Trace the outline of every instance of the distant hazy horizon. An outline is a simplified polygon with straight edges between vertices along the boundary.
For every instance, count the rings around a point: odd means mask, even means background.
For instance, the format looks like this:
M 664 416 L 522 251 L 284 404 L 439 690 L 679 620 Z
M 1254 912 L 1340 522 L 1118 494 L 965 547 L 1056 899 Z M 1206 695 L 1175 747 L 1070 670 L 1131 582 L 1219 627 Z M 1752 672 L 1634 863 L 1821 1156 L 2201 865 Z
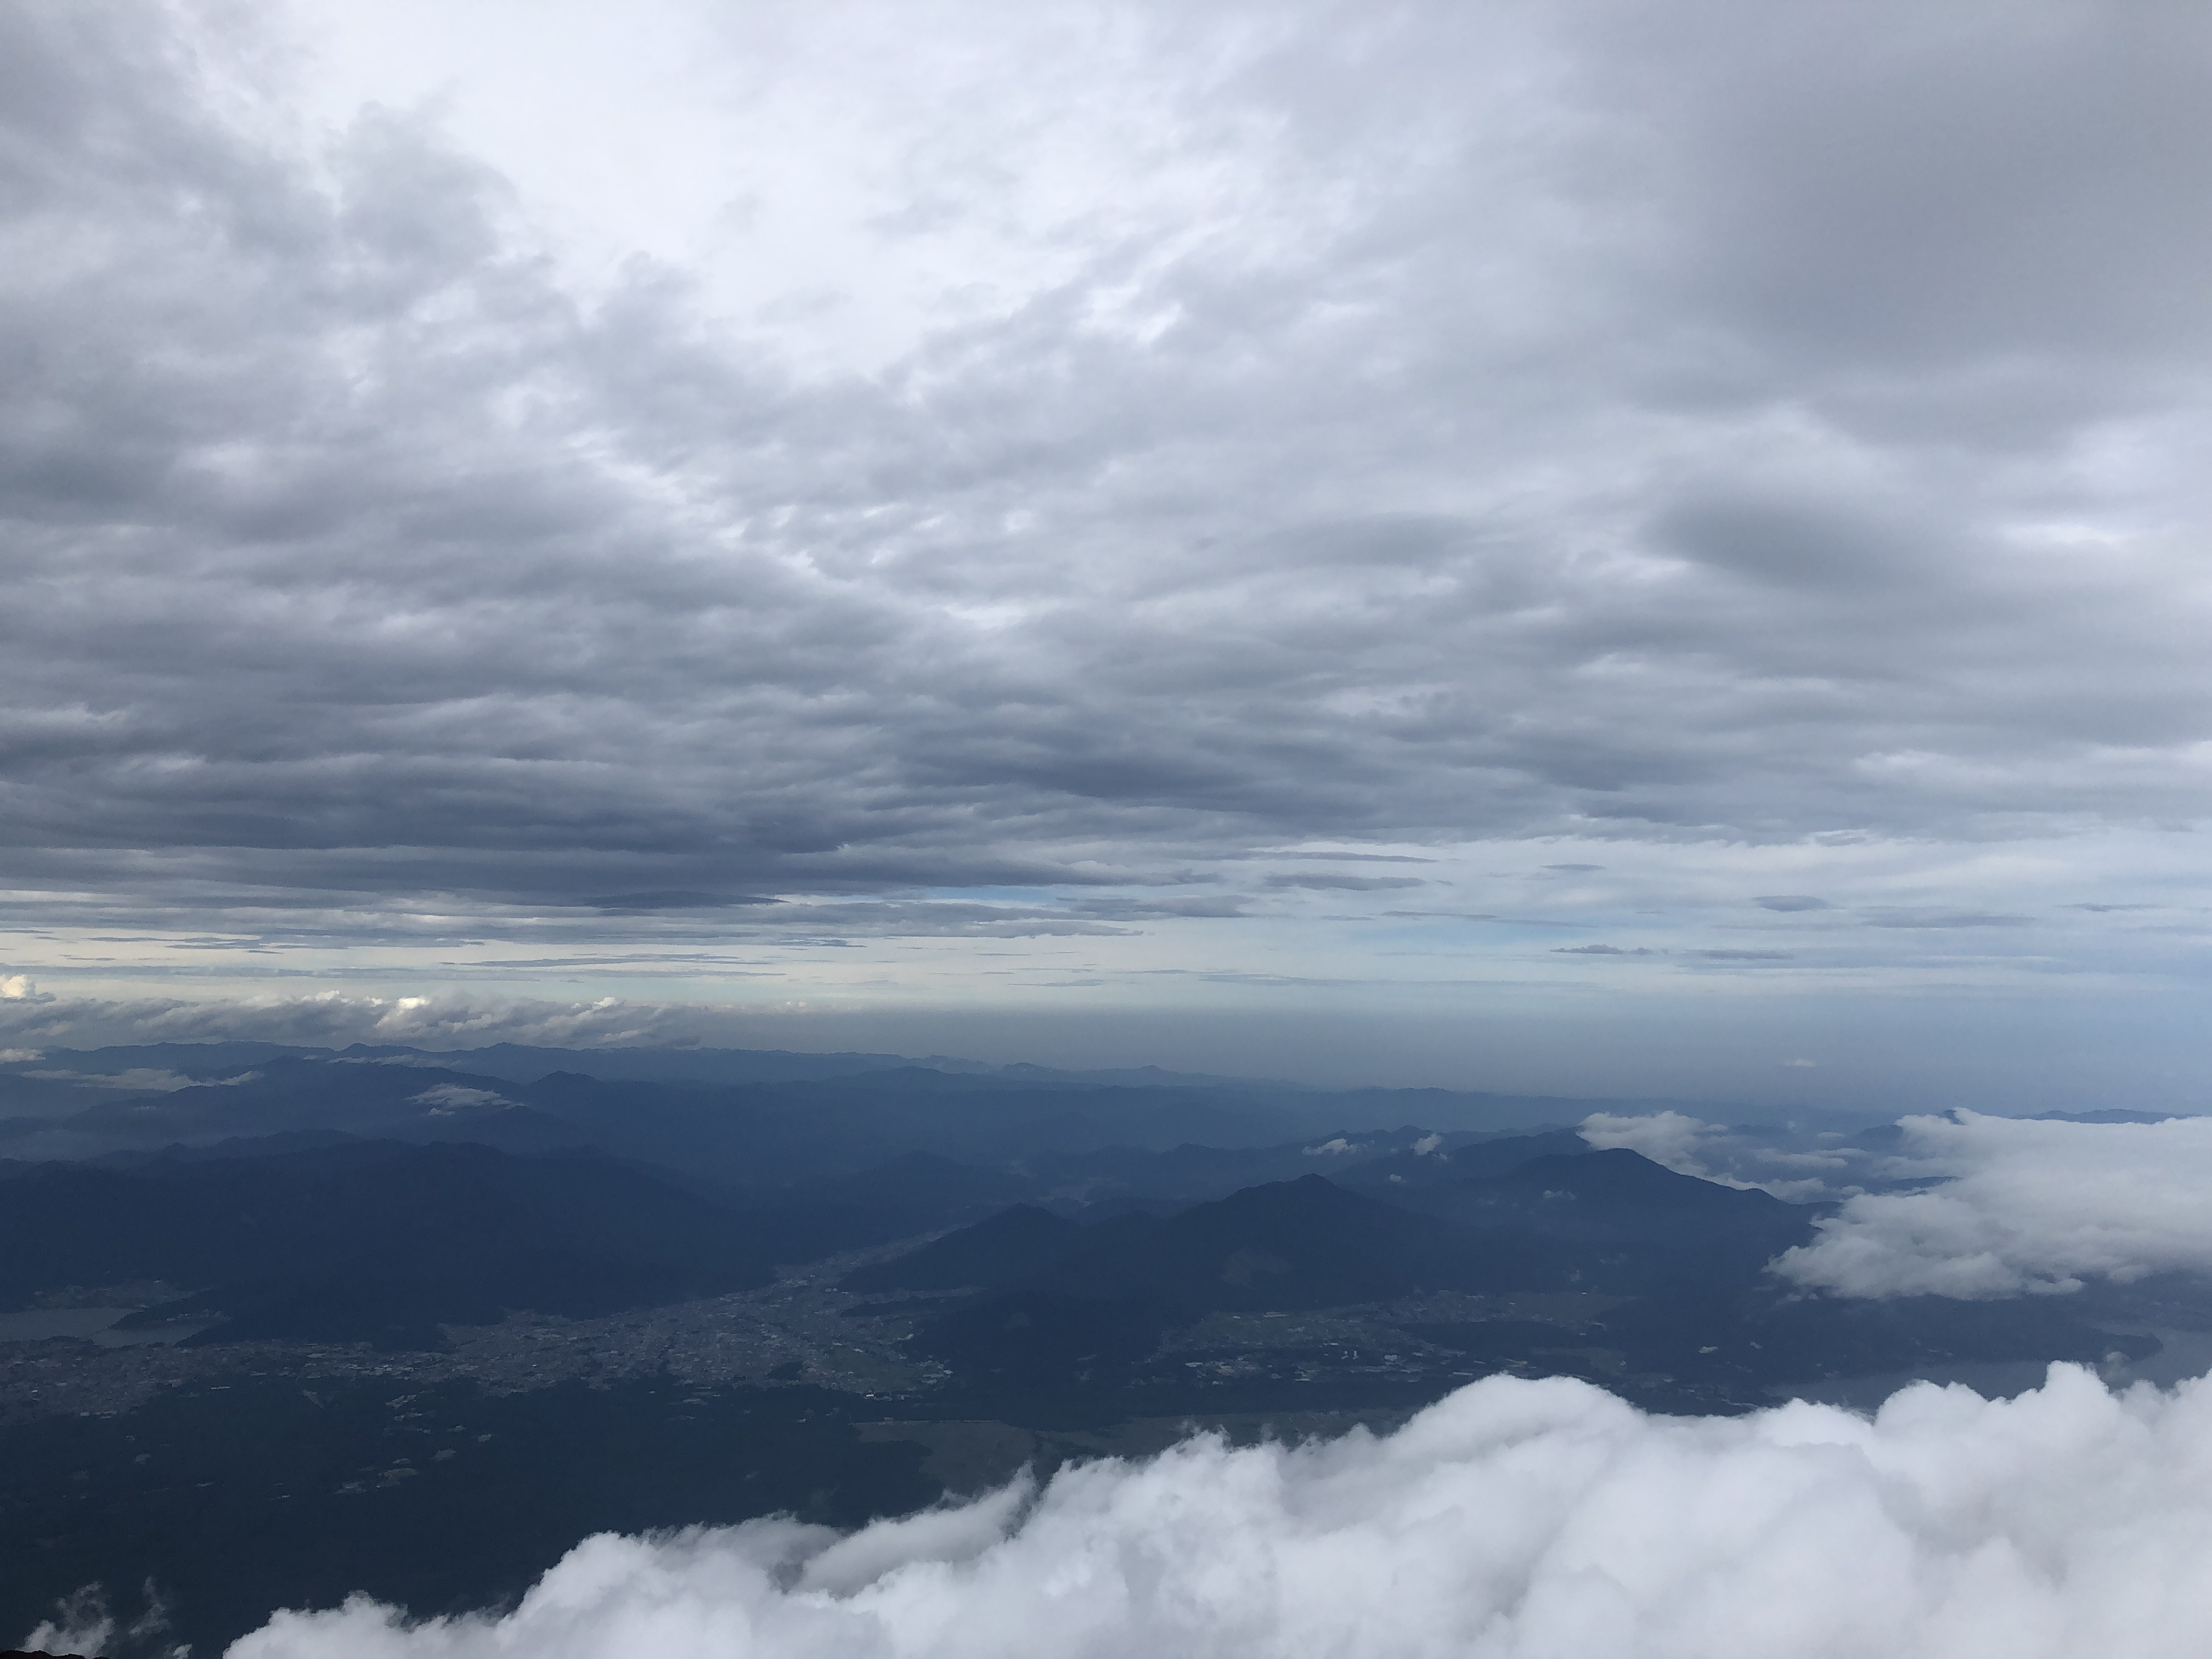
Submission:
M 2104 1035 L 2108 1050 L 2077 1021 L 2035 1020 L 2033 1008 L 1949 1004 L 1798 1006 L 1788 1024 L 1761 1010 L 1740 1026 L 1680 1023 L 1667 1002 L 1638 999 L 1595 1018 L 1580 1010 L 1538 1018 L 1507 1007 L 1453 1021 L 1351 1008 L 1293 1015 L 1220 1009 L 1107 1011 L 1055 1016 L 1009 1011 L 924 1008 L 754 1012 L 712 1005 L 568 1004 L 428 998 L 412 1002 L 325 995 L 294 1000 L 17 1000 L 0 1055 L 148 1042 L 251 1040 L 313 1046 L 387 1043 L 455 1054 L 501 1042 L 557 1048 L 729 1048 L 825 1054 L 860 1052 L 1086 1071 L 1145 1067 L 1333 1087 L 1431 1088 L 1605 1100 L 1670 1100 L 1715 1107 L 1792 1108 L 1869 1122 L 1957 1107 L 2009 1115 L 2104 1109 L 2203 1110 L 2191 1074 L 2177 1069 L 2146 1085 L 2126 1027 Z M 2003 1066 L 1960 1043 L 1961 1012 L 1986 1023 L 1969 1035 L 2010 1045 Z M 1774 1063 L 1794 1036 L 1796 1049 L 1836 1056 L 1816 1066 Z M 1878 1048 L 1853 1052 L 1851 1019 Z

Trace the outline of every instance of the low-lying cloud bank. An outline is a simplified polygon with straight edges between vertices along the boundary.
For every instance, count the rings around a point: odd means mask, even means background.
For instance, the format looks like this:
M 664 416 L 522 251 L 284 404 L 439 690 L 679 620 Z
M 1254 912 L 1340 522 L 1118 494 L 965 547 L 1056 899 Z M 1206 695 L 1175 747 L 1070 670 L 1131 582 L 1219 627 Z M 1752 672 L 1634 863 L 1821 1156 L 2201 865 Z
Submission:
M 1582 1121 L 1579 1134 L 1595 1150 L 1626 1148 L 1676 1172 L 1733 1188 L 1760 1189 L 1786 1201 L 1806 1203 L 1842 1195 L 1838 1188 L 1863 1176 L 1873 1159 L 1862 1149 L 1831 1145 L 1843 1138 L 1838 1133 L 1821 1138 L 1796 1135 L 1778 1146 L 1771 1134 L 1759 1139 L 1743 1128 L 1733 1129 L 1668 1109 L 1634 1116 L 1597 1111 Z
M 1388 1437 L 1236 1450 L 1202 1437 L 1145 1463 L 1102 1462 L 1061 1473 L 1036 1497 L 1018 1486 L 960 1508 L 876 1524 L 847 1537 L 782 1519 L 649 1540 L 601 1536 L 580 1544 L 509 1613 L 405 1626 L 398 1613 L 363 1599 L 322 1614 L 282 1613 L 230 1649 L 230 1659 L 682 1659 L 1175 1656 L 1480 1656 L 1484 1659 L 2038 1659 L 2203 1654 L 2212 1638 L 2212 1382 L 2113 1395 L 2079 1368 L 2054 1366 L 2044 1388 L 2006 1402 L 1923 1384 L 1896 1395 L 1872 1421 L 1806 1402 L 1738 1419 L 1652 1418 L 1582 1382 L 1492 1379 L 1464 1389 Z
M 1912 1191 L 1859 1194 L 1819 1225 L 1818 1237 L 1778 1259 L 1775 1271 L 1804 1286 L 1861 1298 L 1926 1293 L 1967 1299 L 2075 1291 L 2093 1277 L 2125 1282 L 2164 1270 L 2212 1271 L 2212 1117 L 2176 1118 L 2153 1123 L 2087 1123 L 1997 1118 L 1962 1111 L 1949 1115 L 1904 1118 L 1902 1158 L 1892 1164 L 1936 1183 Z
M 469 996 L 447 990 L 430 994 L 380 996 L 331 992 L 224 1000 L 161 995 L 133 999 L 64 998 L 41 992 L 27 979 L 23 995 L 0 999 L 0 1041 L 32 1054 L 46 1047 L 88 1048 L 116 1043 L 203 1042 L 243 1039 L 316 1047 L 357 1043 L 414 1045 L 436 1049 L 465 1049 L 505 1042 L 573 1047 L 681 1046 L 699 1042 L 738 1046 L 760 1040 L 744 1011 L 722 1007 L 646 1003 L 609 997 L 586 1000 Z

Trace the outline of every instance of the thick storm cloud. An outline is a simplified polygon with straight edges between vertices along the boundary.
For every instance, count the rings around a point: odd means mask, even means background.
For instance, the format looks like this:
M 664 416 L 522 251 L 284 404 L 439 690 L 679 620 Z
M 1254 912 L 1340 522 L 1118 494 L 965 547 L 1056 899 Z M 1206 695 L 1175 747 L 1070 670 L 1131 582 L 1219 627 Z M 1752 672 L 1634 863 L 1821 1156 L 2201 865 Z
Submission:
M 2085 1370 L 2058 1365 L 2042 1389 L 2005 1401 L 1923 1383 L 1893 1397 L 1873 1420 L 1806 1402 L 1741 1419 L 1655 1419 L 1577 1381 L 1498 1378 L 1468 1386 L 1386 1438 L 1237 1449 L 1200 1437 L 1146 1463 L 1099 1462 L 1061 1473 L 1035 1498 L 1019 1486 L 961 1508 L 881 1522 L 845 1537 L 783 1519 L 647 1540 L 605 1536 L 580 1544 L 508 1613 L 407 1626 L 394 1610 L 359 1599 L 337 1612 L 281 1614 L 230 1649 L 234 1659 L 450 1659 L 527 1651 L 548 1659 L 987 1656 L 1480 1656 L 1488 1659 L 2094 1659 L 2198 1654 L 2212 1638 L 2212 1584 L 2200 1569 L 2212 1527 L 2212 1386 L 2111 1394 Z
M 901 258 L 957 230 L 1015 252 L 954 271 L 859 364 L 826 363 L 792 342 L 838 332 L 793 298 L 735 316 L 702 277 L 649 258 L 587 283 L 554 251 L 539 203 L 419 110 L 364 107 L 327 132 L 294 94 L 282 38 L 233 9 L 33 3 L 0 15 L 0 815 L 17 925 L 392 941 L 502 936 L 550 909 L 642 935 L 672 915 L 813 931 L 1113 930 L 1115 891 L 1211 881 L 1255 848 L 1562 836 L 1653 842 L 1983 841 L 2186 824 L 2202 811 L 2208 691 L 2201 559 L 2212 173 L 2207 16 L 2184 6 L 1878 4 L 1826 18 L 1761 6 L 1079 8 L 1030 27 L 990 7 L 931 7 L 924 51 L 905 7 L 806 8 L 732 39 L 805 156 L 811 120 L 876 102 L 870 175 L 902 205 L 854 220 Z M 993 888 L 1074 896 L 1071 914 L 820 915 L 783 905 Z M 1899 910 L 1896 928 L 2013 925 L 2002 893 L 1980 909 Z M 1289 891 L 1364 893 L 1418 878 L 1289 872 Z M 1848 895 L 1757 901 L 1816 921 Z
M 2212 1218 L 2203 1200 L 2212 1187 L 2212 1117 L 2175 1118 L 2148 1123 L 2087 1123 L 2013 1120 L 1961 1111 L 1947 1117 L 1907 1117 L 1895 1173 L 1928 1183 L 1913 1191 L 1858 1193 L 1834 1216 L 1816 1223 L 1818 1237 L 1780 1257 L 1775 1270 L 1799 1285 L 1855 1297 L 1930 1294 L 1973 1299 L 2074 1291 L 2092 1278 L 2126 1282 L 2160 1271 L 2212 1272 Z

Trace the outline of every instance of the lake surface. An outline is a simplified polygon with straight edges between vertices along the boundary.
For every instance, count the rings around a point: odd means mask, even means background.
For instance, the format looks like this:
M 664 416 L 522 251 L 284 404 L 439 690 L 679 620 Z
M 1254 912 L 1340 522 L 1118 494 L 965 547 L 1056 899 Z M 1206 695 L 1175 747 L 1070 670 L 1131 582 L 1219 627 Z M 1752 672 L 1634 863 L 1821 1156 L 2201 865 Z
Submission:
M 1924 1372 L 1893 1371 L 1776 1387 L 1770 1391 L 1778 1399 L 1803 1399 L 1869 1413 L 1877 1408 L 1893 1394 L 1917 1381 L 1964 1384 L 1988 1399 L 2008 1398 L 2043 1385 L 2048 1365 L 2041 1361 L 1967 1363 L 1930 1368 Z M 2163 1344 L 2159 1352 L 2136 1362 L 2124 1361 L 2100 1368 L 2100 1374 L 2110 1387 L 2121 1388 L 2139 1381 L 2166 1388 L 2212 1372 L 2212 1332 L 2163 1328 L 2106 1328 L 2118 1334 L 2154 1335 Z
M 204 1323 L 170 1324 L 149 1328 L 119 1331 L 110 1328 L 117 1321 L 140 1310 L 131 1307 L 43 1309 L 0 1314 L 0 1343 L 39 1341 L 57 1339 L 88 1340 L 105 1348 L 173 1343 L 206 1328 Z

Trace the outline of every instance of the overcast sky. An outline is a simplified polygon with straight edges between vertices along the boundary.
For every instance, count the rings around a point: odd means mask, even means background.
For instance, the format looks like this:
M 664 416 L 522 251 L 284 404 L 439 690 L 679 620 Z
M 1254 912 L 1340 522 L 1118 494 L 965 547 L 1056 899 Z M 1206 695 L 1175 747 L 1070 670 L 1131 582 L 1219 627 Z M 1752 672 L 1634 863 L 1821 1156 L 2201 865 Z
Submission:
M 2189 3 L 1211 4 L 320 3 L 30 4 L 0 9 L 0 1006 L 26 1042 L 115 1034 L 180 1002 L 274 1032 L 434 1009 L 621 1004 L 559 1030 L 1528 1088 L 1918 1105 L 2202 1101 L 2212 677 L 2205 535 L 2212 522 L 2212 12 Z

